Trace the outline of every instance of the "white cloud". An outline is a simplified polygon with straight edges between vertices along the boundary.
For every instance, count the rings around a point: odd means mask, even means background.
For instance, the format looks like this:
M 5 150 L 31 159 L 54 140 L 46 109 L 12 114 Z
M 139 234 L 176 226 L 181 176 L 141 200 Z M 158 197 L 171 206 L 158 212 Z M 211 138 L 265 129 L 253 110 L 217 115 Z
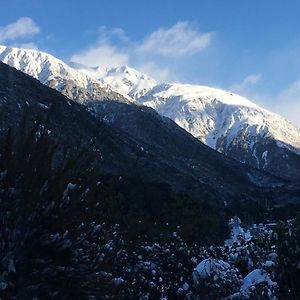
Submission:
M 299 115 L 300 109 L 300 99 L 293 101 L 292 100 L 290 101 L 288 100 L 283 103 L 280 104 L 275 106 L 275 112 L 283 116 L 293 123 L 293 124 L 299 128 L 300 128 L 300 119 Z
M 261 80 L 262 76 L 261 74 L 253 74 L 246 76 L 241 82 L 233 84 L 229 89 L 230 90 L 238 93 L 245 94 L 246 94 L 249 88 L 256 84 Z
M 300 108 L 300 79 L 293 82 L 287 87 L 283 89 L 276 94 L 263 94 L 259 93 L 251 97 L 257 101 L 255 102 L 263 107 L 284 117 L 300 129 L 300 114 L 299 116 Z
M 274 107 L 274 111 L 284 116 L 288 119 L 294 124 L 300 128 L 300 80 L 297 80 L 289 85 L 288 87 L 280 92 L 278 99 L 275 103 Z
M 244 85 L 255 84 L 261 79 L 262 75 L 260 74 L 255 74 L 253 75 L 249 75 L 244 79 L 243 83 Z
M 0 27 L 0 43 L 11 41 L 21 38 L 29 37 L 39 33 L 40 29 L 38 25 L 30 18 L 26 17 L 21 17 L 23 18 L 20 18 L 15 22 L 8 25 L 4 27 Z
M 98 66 L 103 67 L 116 67 L 124 65 L 129 65 L 151 76 L 160 82 L 165 81 L 172 81 L 177 80 L 174 75 L 179 76 L 175 70 L 174 61 L 178 56 L 184 56 L 184 59 L 188 59 L 189 55 L 199 52 L 210 44 L 212 39 L 213 33 L 200 33 L 195 26 L 187 22 L 178 22 L 172 27 L 165 29 L 159 29 L 143 39 L 139 41 L 132 41 L 121 28 L 108 28 L 103 26 L 98 29 L 99 36 L 95 44 L 79 53 L 75 53 L 69 60 L 92 67 Z
M 36 44 L 32 42 L 30 42 L 26 43 L 16 44 L 12 45 L 12 46 L 20 48 L 31 49 L 35 50 L 39 50 L 38 45 L 36 45 Z
M 212 40 L 214 33 L 210 32 L 206 33 L 202 33 L 197 30 L 197 28 L 188 22 L 178 22 L 173 26 L 169 28 L 162 28 L 150 34 L 138 47 L 138 51 L 143 52 L 149 52 L 158 54 L 164 56 L 169 56 L 176 57 L 180 56 L 193 54 L 198 52 L 209 46 Z
M 106 43 L 110 41 L 113 37 L 116 38 L 125 43 L 130 43 L 130 38 L 127 36 L 122 28 L 107 28 L 106 26 L 102 26 L 98 29 L 99 37 L 99 41 L 104 42 L 102 43 L 106 42 Z
M 98 30 L 99 35 L 98 40 L 94 45 L 79 53 L 75 53 L 69 60 L 91 67 L 99 66 L 105 68 L 118 67 L 124 65 L 128 65 L 129 61 L 130 52 L 128 50 L 128 46 L 130 43 L 130 39 L 126 35 L 124 31 L 120 28 L 108 28 L 105 26 L 101 26 Z M 126 47 L 116 46 L 116 44 L 121 44 L 119 43 L 126 45 Z
M 121 50 L 114 46 L 110 45 L 106 43 L 102 43 L 97 46 L 92 47 L 80 53 L 76 54 L 71 57 L 71 61 L 77 62 L 85 65 L 91 67 L 101 66 L 102 68 L 116 67 L 124 65 L 127 65 L 129 61 L 129 57 L 127 53 Z
M 153 62 L 150 62 L 136 66 L 137 69 L 142 72 L 150 76 L 160 83 L 168 81 L 172 78 L 172 74 L 171 76 L 170 71 L 168 68 L 160 67 Z M 176 79 L 171 79 L 174 80 Z

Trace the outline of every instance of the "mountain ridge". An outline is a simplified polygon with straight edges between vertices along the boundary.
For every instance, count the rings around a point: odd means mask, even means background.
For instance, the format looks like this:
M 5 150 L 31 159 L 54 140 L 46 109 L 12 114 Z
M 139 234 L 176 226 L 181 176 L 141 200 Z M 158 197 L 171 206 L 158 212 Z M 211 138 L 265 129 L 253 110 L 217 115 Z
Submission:
M 102 81 L 95 80 L 87 75 L 72 68 L 61 60 L 56 58 L 50 54 L 36 50 L 17 48 L 8 47 L 0 45 L 0 60 L 5 63 L 37 79 L 42 83 L 61 92 L 67 96 L 80 102 L 83 102 L 88 99 L 112 99 L 126 101 L 130 101 L 130 98 L 119 94 L 116 92 L 108 85 Z
M 144 113 L 133 113 L 139 124 L 147 122 L 146 133 L 142 132 L 143 137 L 136 135 L 135 139 L 117 126 L 112 122 L 104 122 L 98 115 L 94 117 L 86 106 L 70 100 L 58 92 L 42 84 L 38 81 L 0 62 L 0 135 L 7 132 L 8 128 L 14 128 L 19 125 L 23 118 L 23 113 L 29 109 L 31 121 L 34 122 L 34 117 L 39 115 L 46 116 L 52 106 L 49 128 L 49 134 L 63 141 L 77 141 L 81 140 L 87 145 L 92 141 L 103 168 L 109 170 L 115 174 L 124 174 L 144 177 L 148 180 L 166 183 L 181 190 L 198 188 L 204 185 L 206 191 L 212 190 L 221 195 L 222 191 L 226 191 L 222 197 L 226 198 L 230 195 L 237 195 L 242 192 L 251 194 L 253 190 L 264 188 L 268 189 L 283 186 L 285 182 L 264 172 L 249 168 L 216 152 L 205 145 L 170 120 L 160 115 L 152 109 L 145 107 Z M 126 103 L 105 100 L 101 102 L 105 106 L 105 101 L 121 105 L 125 108 L 123 117 L 127 117 L 128 108 Z M 133 105 L 132 110 L 139 110 L 140 108 Z M 140 126 L 135 126 L 135 130 L 139 131 Z M 108 112 L 101 109 L 102 114 Z M 127 131 L 133 131 L 132 126 Z M 160 128 L 159 134 L 155 131 Z M 115 110 L 114 106 L 108 108 Z M 118 109 L 120 115 L 122 110 Z M 119 117 L 119 121 L 123 124 Z
M 62 70 L 54 68 L 55 73 L 49 66 L 50 73 L 41 82 L 63 93 L 67 97 L 95 108 L 95 102 L 102 100 L 114 100 L 127 103 L 152 107 L 161 114 L 171 119 L 202 142 L 221 153 L 256 168 L 267 171 L 283 178 L 296 181 L 300 180 L 300 130 L 285 119 L 260 107 L 249 100 L 233 93 L 209 87 L 184 84 L 158 84 L 148 76 L 126 66 L 118 68 L 102 69 L 98 67 L 90 68 L 75 63 L 71 64 L 74 69 L 50 55 L 48 57 L 52 64 L 62 66 Z M 35 51 L 35 56 L 48 55 L 35 50 L 27 50 L 0 46 L 0 60 L 5 62 L 36 78 L 40 78 L 36 74 L 32 74 L 32 68 L 38 63 L 30 55 Z M 101 116 L 112 120 L 111 116 L 103 115 Z M 26 67 L 20 65 L 20 59 Z M 109 114 L 113 115 L 111 109 Z

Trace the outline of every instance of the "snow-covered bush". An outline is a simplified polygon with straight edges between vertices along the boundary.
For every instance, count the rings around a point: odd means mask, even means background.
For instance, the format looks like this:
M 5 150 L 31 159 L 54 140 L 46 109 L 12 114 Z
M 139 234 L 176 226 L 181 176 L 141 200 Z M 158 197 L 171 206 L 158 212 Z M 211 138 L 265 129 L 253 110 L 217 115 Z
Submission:
M 224 246 L 202 246 L 191 239 L 194 235 L 186 233 L 192 224 L 204 235 L 206 231 L 200 228 L 210 217 L 190 224 L 183 229 L 175 223 L 184 210 L 186 223 L 192 215 L 191 211 L 196 202 L 188 198 L 176 196 L 178 203 L 166 205 L 165 212 L 171 223 L 163 223 L 165 214 L 158 214 L 160 222 L 156 221 L 157 216 L 145 213 L 144 196 L 128 188 L 122 179 L 100 176 L 94 173 L 90 165 L 84 166 L 77 157 L 67 151 L 59 153 L 66 159 L 58 165 L 56 158 L 57 145 L 49 138 L 46 128 L 39 126 L 14 140 L 10 133 L 0 146 L 0 299 L 189 299 L 277 299 L 296 299 L 300 293 L 300 230 L 299 221 L 293 220 L 281 223 L 271 231 L 263 226 L 247 235 L 251 228 L 244 230 L 239 218 L 233 218 L 231 223 L 232 231 L 231 241 L 227 240 Z M 160 191 L 160 186 L 150 187 L 156 202 L 149 206 L 153 214 L 159 204 L 156 191 Z M 174 199 L 165 187 L 163 197 L 169 202 Z M 132 191 L 129 207 L 125 191 Z M 187 200 L 192 205 L 182 210 Z M 137 212 L 143 212 L 144 220 Z M 149 233 L 151 225 L 153 230 Z
M 278 284 L 272 281 L 270 277 L 265 270 L 261 269 L 256 269 L 251 272 L 243 279 L 243 283 L 240 289 L 240 293 L 241 297 L 248 299 L 276 299 L 277 292 L 278 288 Z
M 149 297 L 152 299 L 184 299 L 185 295 L 190 292 L 190 286 L 192 283 L 191 271 L 199 257 L 200 253 L 198 245 L 188 245 L 181 237 L 179 232 L 172 232 L 168 235 L 162 236 L 160 241 L 154 242 L 149 242 L 142 238 L 133 251 L 129 253 L 128 262 L 129 262 L 128 269 L 124 278 L 128 284 L 125 288 L 122 294 L 122 298 L 143 299 Z
M 240 276 L 239 272 L 235 267 L 224 261 L 219 259 L 203 259 L 196 267 L 193 273 L 194 289 L 194 294 L 200 298 L 198 299 L 220 299 L 229 295 L 238 290 L 241 284 L 242 277 Z
M 276 261 L 275 268 L 276 280 L 279 285 L 279 296 L 283 299 L 299 299 L 300 291 L 300 219 L 295 219 L 293 220 L 289 220 L 286 222 L 279 222 L 278 226 L 272 236 L 272 240 L 274 251 L 273 253 L 270 253 L 270 260 Z
M 16 138 L 14 142 L 9 134 L 1 146 L 0 161 L 0 277 L 0 299 L 7 299 L 86 299 L 91 296 L 100 297 L 106 294 L 110 287 L 111 281 L 99 275 L 102 270 L 103 252 L 105 255 L 107 241 L 115 241 L 114 229 L 91 221 L 91 217 L 88 212 L 90 204 L 84 183 L 79 173 L 73 156 L 66 154 L 64 163 L 57 168 L 54 167 L 56 144 L 50 140 L 46 130 L 42 130 L 38 127 Z

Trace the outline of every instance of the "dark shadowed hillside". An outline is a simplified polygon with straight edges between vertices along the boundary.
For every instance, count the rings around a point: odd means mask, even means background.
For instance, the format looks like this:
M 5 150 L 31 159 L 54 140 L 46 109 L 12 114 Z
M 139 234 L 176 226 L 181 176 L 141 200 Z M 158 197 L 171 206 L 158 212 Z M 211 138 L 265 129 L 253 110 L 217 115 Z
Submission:
M 204 190 L 220 199 L 228 201 L 235 199 L 255 199 L 264 189 L 283 185 L 283 182 L 268 174 L 245 166 L 220 154 L 204 145 L 169 119 L 160 116 L 152 109 L 113 101 L 92 103 L 89 111 L 86 107 L 68 99 L 56 91 L 41 84 L 36 80 L 2 63 L 0 63 L 0 119 L 2 132 L 21 123 L 25 113 L 32 121 L 39 115 L 43 118 L 49 118 L 49 126 L 50 135 L 61 143 L 69 143 L 73 147 L 79 143 L 91 147 L 97 157 L 96 161 L 102 169 L 109 174 L 122 175 L 140 177 L 147 181 L 160 182 L 171 185 L 174 190 L 181 191 L 188 190 L 197 194 Z M 112 120 L 114 113 L 117 121 Z

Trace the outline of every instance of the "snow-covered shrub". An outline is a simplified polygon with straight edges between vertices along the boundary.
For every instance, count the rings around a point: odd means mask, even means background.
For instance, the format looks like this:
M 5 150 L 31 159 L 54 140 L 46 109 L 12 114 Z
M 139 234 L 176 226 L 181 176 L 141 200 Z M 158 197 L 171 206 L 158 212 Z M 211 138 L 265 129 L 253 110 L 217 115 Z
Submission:
M 280 222 L 273 233 L 272 240 L 274 252 L 269 254 L 270 255 L 269 259 L 276 262 L 275 267 L 276 280 L 279 285 L 279 296 L 283 299 L 298 299 L 300 294 L 300 222 L 299 218 L 297 219 L 289 220 L 286 222 Z
M 191 212 L 196 202 L 186 197 L 177 196 L 176 204 L 172 204 L 172 194 L 166 187 L 142 185 L 154 195 L 155 202 L 150 205 L 152 197 L 146 198 L 133 187 L 137 181 L 131 182 L 131 186 L 123 179 L 95 175 L 90 165 L 77 164 L 81 160 L 69 153 L 59 153 L 66 159 L 59 165 L 54 157 L 58 147 L 49 137 L 44 126 L 36 128 L 14 141 L 10 135 L 0 145 L 0 299 L 186 299 L 276 299 L 277 293 L 281 299 L 298 299 L 300 283 L 300 230 L 299 221 L 293 220 L 281 223 L 271 232 L 262 226 L 248 239 L 239 218 L 232 219 L 232 240 L 224 246 L 201 246 L 193 240 L 194 233 L 186 233 L 195 226 L 201 236 L 215 228 L 206 221 L 214 222 L 216 215 L 208 216 L 202 220 L 184 225 L 196 214 Z M 183 224 L 184 230 L 176 223 L 183 211 L 185 215 Z M 166 203 L 162 203 L 156 193 L 161 190 Z M 156 216 L 157 207 L 164 207 L 164 212 Z M 197 212 L 205 213 L 202 206 Z M 151 215 L 146 213 L 150 207 Z M 167 216 L 170 223 L 165 222 Z M 187 202 L 190 206 L 184 208 Z
M 192 271 L 198 258 L 199 250 L 199 245 L 189 245 L 183 240 L 178 232 L 174 232 L 163 236 L 160 241 L 151 243 L 142 239 L 136 246 L 133 252 L 129 253 L 129 262 L 128 271 L 124 277 L 128 284 L 121 296 L 125 299 L 131 298 L 136 299 L 150 297 L 150 299 L 184 299 L 185 295 L 190 292 L 190 285 L 192 284 L 191 269 Z
M 276 299 L 277 292 L 278 288 L 278 284 L 276 282 L 272 281 L 270 277 L 265 270 L 261 269 L 256 269 L 251 272 L 243 279 L 243 283 L 240 290 L 240 294 L 243 298 L 250 299 Z
M 88 212 L 90 200 L 86 194 L 86 189 L 78 171 L 74 157 L 67 155 L 64 163 L 57 168 L 54 167 L 56 144 L 49 138 L 46 130 L 41 130 L 38 126 L 13 140 L 9 134 L 0 149 L 0 266 L 0 299 L 86 299 L 93 296 L 98 298 L 109 292 L 111 280 L 101 277 L 103 255 L 107 241 L 114 241 L 114 229 L 91 222 L 91 217 Z
M 229 248 L 227 255 L 228 255 L 228 261 L 233 265 L 238 268 L 242 275 L 246 274 L 253 269 L 254 264 L 252 258 L 251 247 L 249 247 L 250 243 L 246 243 L 248 244 L 242 246 L 234 245 L 233 247 Z
M 198 299 L 220 299 L 229 295 L 238 290 L 241 284 L 241 277 L 238 270 L 227 262 L 219 259 L 212 259 L 208 258 L 200 262 L 195 269 L 193 273 L 194 289 L 194 294 L 200 298 Z

